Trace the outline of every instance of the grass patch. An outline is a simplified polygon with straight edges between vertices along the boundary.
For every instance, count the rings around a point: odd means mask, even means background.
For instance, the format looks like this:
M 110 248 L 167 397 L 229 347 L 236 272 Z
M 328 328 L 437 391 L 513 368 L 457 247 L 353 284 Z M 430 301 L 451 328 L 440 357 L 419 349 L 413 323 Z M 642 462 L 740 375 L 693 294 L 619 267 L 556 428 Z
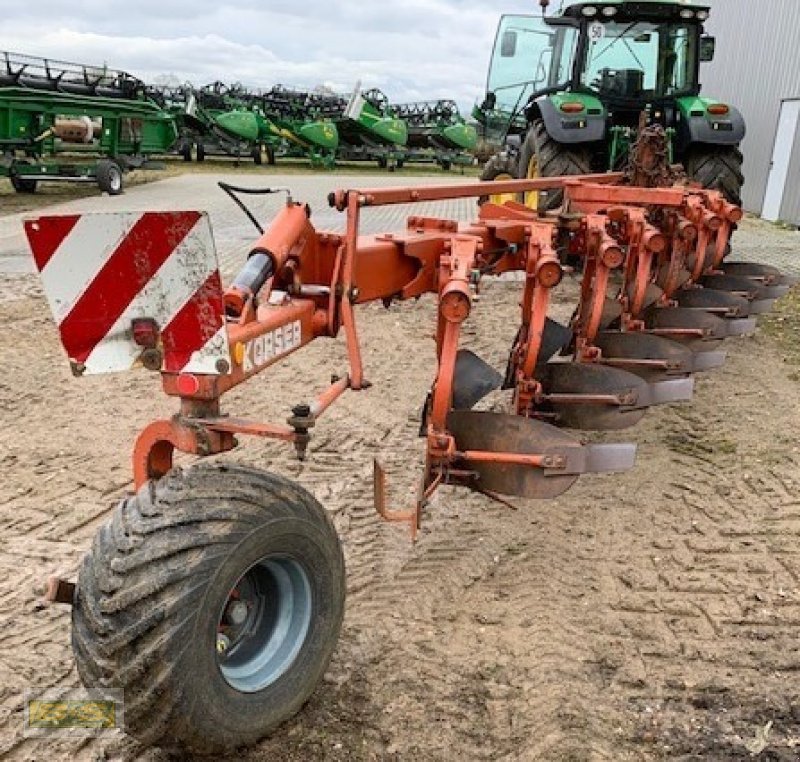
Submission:
M 774 339 L 778 344 L 786 362 L 795 365 L 800 365 L 800 289 L 795 288 L 788 295 L 777 302 L 774 309 L 769 313 L 760 317 L 759 326 L 764 333 Z M 800 372 L 793 371 L 791 375 L 792 380 L 800 380 Z

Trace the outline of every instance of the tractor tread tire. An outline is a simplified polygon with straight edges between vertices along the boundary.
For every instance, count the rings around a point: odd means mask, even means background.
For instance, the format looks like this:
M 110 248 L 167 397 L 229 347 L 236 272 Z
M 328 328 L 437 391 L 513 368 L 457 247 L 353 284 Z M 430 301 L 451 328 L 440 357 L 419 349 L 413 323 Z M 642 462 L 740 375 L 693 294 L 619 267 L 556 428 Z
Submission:
M 517 157 L 506 152 L 502 152 L 494 155 L 488 160 L 484 166 L 480 179 L 482 181 L 493 181 L 498 177 L 506 174 L 513 178 L 517 176 Z
M 518 156 L 507 151 L 503 151 L 492 155 L 485 164 L 482 172 L 480 176 L 480 181 L 487 182 L 493 182 L 499 177 L 506 175 L 511 178 L 517 177 L 517 166 Z M 479 197 L 478 204 L 481 205 L 489 201 L 489 195 L 484 195 Z
M 721 191 L 729 202 L 738 206 L 742 205 L 741 190 L 745 180 L 742 169 L 743 161 L 743 155 L 737 146 L 728 146 L 697 145 L 690 148 L 687 153 L 685 161 L 685 168 L 689 177 L 698 182 L 706 189 Z
M 216 464 L 174 470 L 157 482 L 150 482 L 121 502 L 108 523 L 98 532 L 80 570 L 73 616 L 72 640 L 80 679 L 93 691 L 123 692 L 125 730 L 143 743 L 188 752 L 216 754 L 255 742 L 301 709 L 324 674 L 338 638 L 344 607 L 344 563 L 338 536 L 325 510 L 306 490 L 285 478 L 247 467 Z M 241 693 L 228 684 L 217 666 L 214 646 L 219 613 L 232 587 L 265 548 L 273 554 L 297 555 L 308 568 L 314 607 L 310 627 L 299 652 L 286 672 L 257 693 Z
M 522 147 L 517 175 L 521 179 L 526 179 L 531 158 L 536 156 L 538 163 L 538 174 L 542 177 L 568 176 L 590 174 L 592 170 L 590 152 L 584 147 L 579 146 L 571 147 L 556 141 L 548 135 L 543 119 L 533 121 Z M 563 190 L 559 189 L 542 194 L 544 200 L 540 202 L 540 208 L 548 211 L 560 207 L 563 202 Z

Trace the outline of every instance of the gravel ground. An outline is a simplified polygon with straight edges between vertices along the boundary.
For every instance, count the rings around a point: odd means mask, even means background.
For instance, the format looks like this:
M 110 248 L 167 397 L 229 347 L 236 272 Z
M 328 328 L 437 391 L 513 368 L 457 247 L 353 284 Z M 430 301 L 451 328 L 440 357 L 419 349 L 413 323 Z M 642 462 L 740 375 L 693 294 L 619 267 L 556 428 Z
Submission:
M 516 512 L 478 495 L 441 489 L 427 512 L 421 541 L 412 547 L 403 528 L 382 524 L 372 510 L 371 459 L 378 456 L 387 464 L 393 505 L 405 504 L 420 473 L 419 410 L 434 369 L 434 302 L 429 298 L 384 309 L 373 304 L 358 312 L 371 390 L 345 395 L 316 428 L 308 462 L 300 464 L 279 444 L 250 440 L 227 458 L 276 471 L 304 484 L 330 512 L 342 539 L 348 568 L 348 599 L 344 630 L 328 673 L 304 711 L 256 747 L 230 756 L 231 760 L 686 760 L 796 760 L 800 754 L 800 502 L 800 451 L 796 436 L 800 419 L 800 306 L 795 296 L 785 300 L 754 337 L 728 341 L 726 367 L 698 377 L 693 403 L 653 409 L 637 427 L 606 438 L 639 443 L 638 466 L 624 475 L 585 477 L 565 496 L 550 502 L 519 501 Z M 69 644 L 69 611 L 37 604 L 41 580 L 54 573 L 72 577 L 95 532 L 130 485 L 130 447 L 145 422 L 175 412 L 147 373 L 72 379 L 35 276 L 24 273 L 0 275 L 0 356 L 15 360 L 0 382 L 0 469 L 0 625 L 5 637 L 0 659 L 0 760 L 169 760 L 165 754 L 113 736 L 77 741 L 22 737 L 23 696 L 27 690 L 76 695 L 79 685 Z M 206 208 L 211 214 L 225 271 L 233 270 L 253 236 L 246 221 L 214 187 L 215 177 L 202 174 L 135 188 L 119 199 L 84 198 L 59 210 Z M 345 367 L 341 341 L 319 341 L 225 398 L 227 411 L 269 421 L 283 421 L 289 408 Z M 466 330 L 465 344 L 498 368 L 503 366 L 516 328 L 519 292 L 513 281 L 489 282 Z M 798 235 L 749 218 L 737 233 L 736 256 L 779 264 L 797 273 Z M 287 177 L 297 197 L 310 201 L 321 228 L 342 223 L 323 203 L 328 190 L 355 183 L 352 177 Z M 0 264 L 27 263 L 17 215 L 0 218 Z M 395 208 L 367 215 L 368 230 L 399 228 L 406 210 Z M 414 211 L 467 218 L 474 213 L 468 202 Z M 560 289 L 555 309 L 565 315 L 576 298 L 576 284 L 568 280 Z M 274 197 L 264 204 L 265 216 L 281 202 Z

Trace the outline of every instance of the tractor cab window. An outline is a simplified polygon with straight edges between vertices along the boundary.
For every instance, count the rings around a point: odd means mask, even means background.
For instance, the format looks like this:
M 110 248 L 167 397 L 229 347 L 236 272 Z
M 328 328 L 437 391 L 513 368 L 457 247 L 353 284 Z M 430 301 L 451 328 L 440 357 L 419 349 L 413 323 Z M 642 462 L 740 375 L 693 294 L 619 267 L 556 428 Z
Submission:
M 634 22 L 628 23 L 594 21 L 589 24 L 586 59 L 581 78 L 582 84 L 603 96 L 637 101 L 676 96 L 692 90 L 694 86 L 697 37 L 696 27 L 688 24 Z
M 532 93 L 545 88 L 565 85 L 571 78 L 578 30 L 572 26 L 547 24 L 540 16 L 515 16 L 507 15 L 502 18 L 495 43 L 488 79 L 488 92 L 495 93 L 497 109 L 510 112 L 525 104 Z

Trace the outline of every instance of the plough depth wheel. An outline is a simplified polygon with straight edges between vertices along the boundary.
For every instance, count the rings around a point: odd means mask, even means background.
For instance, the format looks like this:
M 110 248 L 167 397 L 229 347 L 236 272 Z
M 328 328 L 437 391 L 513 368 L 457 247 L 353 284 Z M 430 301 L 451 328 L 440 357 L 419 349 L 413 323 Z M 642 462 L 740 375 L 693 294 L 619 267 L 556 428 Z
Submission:
M 73 645 L 82 682 L 99 692 L 109 688 L 124 691 L 126 731 L 147 743 L 211 753 L 255 742 L 298 711 L 322 677 L 337 641 L 345 604 L 344 564 L 338 537 L 324 509 L 306 490 L 284 478 L 243 467 L 203 466 L 172 472 L 158 482 L 152 482 L 121 503 L 110 522 L 98 533 L 80 571 L 77 601 L 73 609 Z

